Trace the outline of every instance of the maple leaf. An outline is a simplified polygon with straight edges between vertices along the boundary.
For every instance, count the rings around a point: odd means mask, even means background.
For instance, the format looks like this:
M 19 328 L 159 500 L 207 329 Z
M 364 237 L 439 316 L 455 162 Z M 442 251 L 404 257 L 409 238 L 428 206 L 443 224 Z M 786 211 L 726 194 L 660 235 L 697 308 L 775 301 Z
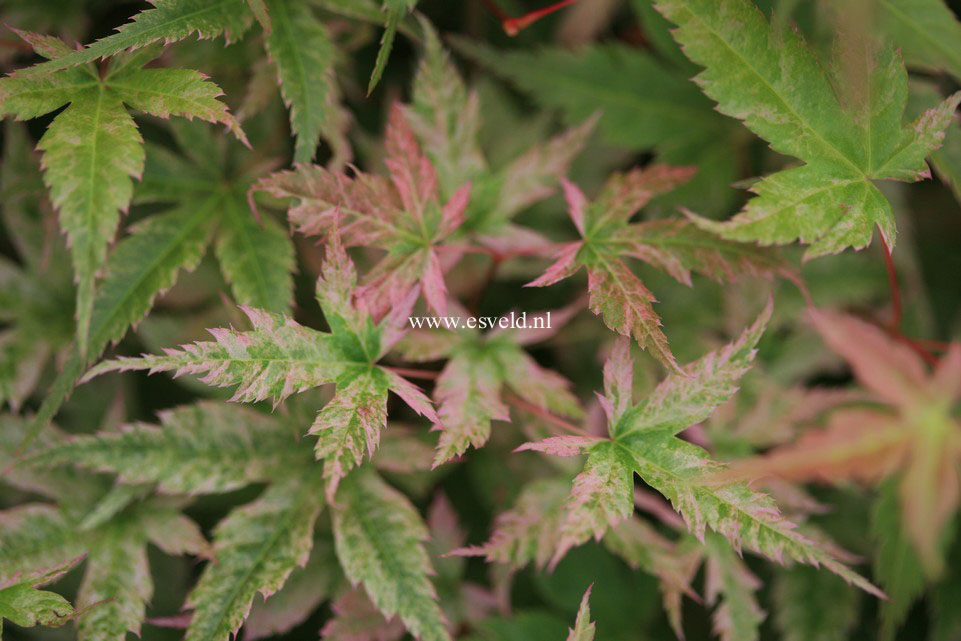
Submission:
M 532 561 L 539 569 L 547 565 L 559 539 L 559 526 L 564 515 L 563 508 L 569 487 L 565 481 L 558 479 L 537 479 L 527 484 L 518 495 L 511 509 L 504 511 L 496 517 L 493 531 L 488 541 L 483 544 L 458 548 L 449 553 L 456 556 L 482 556 L 488 561 L 507 565 L 512 569 L 520 569 Z
M 863 39 L 844 43 L 852 49 L 840 66 L 850 62 L 859 68 L 850 70 L 848 79 L 830 77 L 798 32 L 770 25 L 757 7 L 747 0 L 717 3 L 706 0 L 658 0 L 655 7 L 678 27 L 673 34 L 690 60 L 706 68 L 694 79 L 722 113 L 738 119 L 780 153 L 798 158 L 805 164 L 763 178 L 751 188 L 757 194 L 735 218 L 722 223 L 704 220 L 697 223 L 730 239 L 782 245 L 797 240 L 810 245 L 804 256 L 810 258 L 868 245 L 876 225 L 890 248 L 895 244 L 896 229 L 890 203 L 871 181 L 882 180 L 916 181 L 930 176 L 924 159 L 941 144 L 946 127 L 961 99 L 961 93 L 955 94 L 908 126 L 902 123 L 907 97 L 907 75 L 902 62 L 890 44 L 880 46 Z
M 0 333 L 0 405 L 6 402 L 15 413 L 34 391 L 51 361 L 59 362 L 66 357 L 67 347 L 75 332 L 71 318 L 73 311 L 73 284 L 67 249 L 58 237 L 45 233 L 44 224 L 50 221 L 49 208 L 42 199 L 43 187 L 37 162 L 22 124 L 9 122 L 4 131 L 3 171 L 0 175 L 0 193 L 4 194 L 3 219 L 9 240 L 16 250 L 16 259 L 0 258 L 0 314 L 6 326 Z
M 961 21 L 943 0 L 881 0 L 877 5 L 879 27 L 889 34 L 898 44 L 909 66 L 932 70 L 946 70 L 957 79 L 961 79 L 961 54 L 955 48 L 942 44 L 958 40 L 961 36 Z
M 327 621 L 321 630 L 321 638 L 333 641 L 397 641 L 406 633 L 403 624 L 396 618 L 386 620 L 361 589 L 355 589 L 344 593 L 331 606 L 334 616 Z
M 337 553 L 345 574 L 353 585 L 362 583 L 370 599 L 385 617 L 398 616 L 415 638 L 422 641 L 450 640 L 443 614 L 436 601 L 436 592 L 429 578 L 431 563 L 422 543 L 428 536 L 427 528 L 406 498 L 388 485 L 367 467 L 352 472 L 342 483 L 333 506 L 333 528 Z
M 150 483 L 167 493 L 199 494 L 231 491 L 255 482 L 265 482 L 292 468 L 312 468 L 313 458 L 309 444 L 298 443 L 288 425 L 279 424 L 276 419 L 250 408 L 214 402 L 201 402 L 159 412 L 160 427 L 144 423 L 129 424 L 120 432 L 72 437 L 45 447 L 25 458 L 20 465 L 50 468 L 70 464 L 94 471 L 115 474 L 119 482 L 132 485 Z
M 743 547 L 778 561 L 792 560 L 817 566 L 821 565 L 870 593 L 883 595 L 877 588 L 844 565 L 814 541 L 796 531 L 795 525 L 782 516 L 771 498 L 739 483 L 717 483 L 715 476 L 720 464 L 711 460 L 702 448 L 676 437 L 679 432 L 709 417 L 713 410 L 736 392 L 736 381 L 746 372 L 755 354 L 755 347 L 773 310 L 771 302 L 760 317 L 738 340 L 686 366 L 681 372 L 670 374 L 645 401 L 631 405 L 629 384 L 633 376 L 627 339 L 620 339 L 605 367 L 605 392 L 602 404 L 608 418 L 610 440 L 584 440 L 578 448 L 569 447 L 566 453 L 587 452 L 588 458 L 584 471 L 577 478 L 565 508 L 566 513 L 560 527 L 560 538 L 553 562 L 560 560 L 557 555 L 593 536 L 599 539 L 607 528 L 630 515 L 633 504 L 633 473 L 637 473 L 646 483 L 669 499 L 696 538 L 703 542 L 708 528 L 725 536 L 738 551 Z
M 34 434 L 53 418 L 87 368 L 112 343 L 119 341 L 131 326 L 143 320 L 157 297 L 175 284 L 180 270 L 194 270 L 212 242 L 222 270 L 238 301 L 277 312 L 288 311 L 293 298 L 292 279 L 295 252 L 286 230 L 272 219 L 264 216 L 258 224 L 245 202 L 246 186 L 262 172 L 260 162 L 243 171 L 231 171 L 230 167 L 251 165 L 249 158 L 240 154 L 238 145 L 225 136 L 214 136 L 209 129 L 192 123 L 171 122 L 171 132 L 185 155 L 177 156 L 165 148 L 149 142 L 146 146 L 146 174 L 134 193 L 133 204 L 174 203 L 171 209 L 145 219 L 130 227 L 130 234 L 120 240 L 107 258 L 94 301 L 86 355 L 74 347 L 45 397 L 34 419 Z
M 858 616 L 859 593 L 836 577 L 805 566 L 796 566 L 781 571 L 775 579 L 773 592 L 776 609 L 775 620 L 786 641 L 802 641 L 813 638 L 831 641 L 842 641 L 847 638 Z
M 0 583 L 0 635 L 2 635 L 4 618 L 21 627 L 32 627 L 38 624 L 46 626 L 59 626 L 70 620 L 74 614 L 74 608 L 64 597 L 53 592 L 36 589 L 42 586 L 55 581 L 72 568 L 83 557 L 78 557 L 58 567 L 36 571 L 23 575 L 17 575 Z
M 404 106 L 405 115 L 436 170 L 440 192 L 443 198 L 450 198 L 461 185 L 469 182 L 473 186 L 471 199 L 466 210 L 463 229 L 474 234 L 478 241 L 496 250 L 507 251 L 547 247 L 550 241 L 533 230 L 513 224 L 512 219 L 517 213 L 552 194 L 560 178 L 565 175 L 574 157 L 581 151 L 598 118 L 586 114 L 584 123 L 530 148 L 504 164 L 492 165 L 485 155 L 479 140 L 482 124 L 480 99 L 476 91 L 468 89 L 431 25 L 423 20 L 424 52 L 413 81 L 411 104 Z
M 126 241 L 130 259 L 118 254 L 107 267 L 103 288 L 128 293 L 132 283 L 144 282 L 155 273 L 166 273 L 171 282 L 179 268 L 190 270 L 194 268 L 211 242 L 222 271 L 238 303 L 281 313 L 289 311 L 293 298 L 294 247 L 285 228 L 267 215 L 255 219 L 246 202 L 246 193 L 253 181 L 259 178 L 267 161 L 251 155 L 226 138 L 213 136 L 209 130 L 180 124 L 171 130 L 183 154 L 178 155 L 159 145 L 147 144 L 147 174 L 134 193 L 134 204 L 173 204 L 163 217 L 151 216 Z M 139 256 L 142 263 L 146 251 L 166 260 L 150 261 L 164 266 L 165 271 L 137 273 L 132 256 Z M 147 298 L 134 318 L 139 321 L 151 305 Z M 114 253 L 119 254 L 122 242 Z
M 570 383 L 557 373 L 543 368 L 523 350 L 523 346 L 549 337 L 566 322 L 572 310 L 555 310 L 551 330 L 539 331 L 522 331 L 496 328 L 486 333 L 473 329 L 453 331 L 441 330 L 416 330 L 406 335 L 397 346 L 398 353 L 407 360 L 419 362 L 448 359 L 437 380 L 434 394 L 442 429 L 434 462 L 434 467 L 464 453 L 469 447 L 481 448 L 489 438 L 492 420 L 509 421 L 511 416 L 503 398 L 507 388 L 532 405 L 564 415 L 577 417 L 582 414 L 577 399 L 570 391 Z M 547 318 L 544 313 L 528 316 L 528 322 L 533 324 L 535 318 Z
M 57 566 L 86 553 L 85 567 L 77 599 L 77 637 L 83 641 L 124 640 L 128 631 L 139 634 L 146 606 L 154 590 L 147 562 L 147 543 L 152 543 L 171 556 L 207 554 L 207 545 L 197 525 L 180 512 L 183 501 L 159 497 L 147 497 L 142 486 L 109 485 L 101 478 L 59 467 L 43 471 L 43 476 L 32 474 L 30 469 L 13 472 L 5 477 L 6 481 L 24 489 L 29 488 L 57 501 L 58 506 L 48 503 L 29 503 L 0 512 L 0 577 L 7 578 L 20 572 L 32 572 L 40 568 Z M 11 444 L 20 442 L 25 424 L 10 420 L 5 422 L 4 429 Z M 64 438 L 56 430 L 48 429 L 40 442 L 45 447 L 55 447 Z
M 67 468 L 63 463 L 116 475 L 121 487 L 136 490 L 156 484 L 160 491 L 189 494 L 223 493 L 255 483 L 269 483 L 268 489 L 256 500 L 233 510 L 215 529 L 212 552 L 218 562 L 209 564 L 187 599 L 193 610 L 187 630 L 187 639 L 225 639 L 246 621 L 249 630 L 286 629 L 307 616 L 323 600 L 332 594 L 341 575 L 329 541 L 315 543 L 315 523 L 323 508 L 326 491 L 323 474 L 315 462 L 311 444 L 296 437 L 304 417 L 314 414 L 310 402 L 291 399 L 287 404 L 289 416 L 268 415 L 251 408 L 204 402 L 160 412 L 160 428 L 138 423 L 127 425 L 118 433 L 102 433 L 47 442 L 20 461 L 13 478 L 26 487 L 36 484 L 31 472 L 39 468 L 46 473 Z M 29 524 L 39 536 L 52 541 L 48 547 L 75 550 L 78 544 L 66 537 L 71 522 L 41 511 Z M 178 546 L 173 522 L 165 521 L 161 512 L 151 529 L 168 537 L 157 544 L 184 553 L 198 548 Z M 0 539 L 22 553 L 24 542 Z M 270 598 L 261 605 L 254 604 L 257 591 Z M 21 563 L 38 563 L 40 558 L 28 558 Z M 22 529 L 11 525 L 13 536 Z
M 21 71 L 23 75 L 42 76 L 159 42 L 172 43 L 196 34 L 201 38 L 213 38 L 223 35 L 228 44 L 242 37 L 250 28 L 255 19 L 263 27 L 266 52 L 274 63 L 282 95 L 290 113 L 290 126 L 296 138 L 294 160 L 306 163 L 313 158 L 321 136 L 328 141 L 334 153 L 333 165 L 349 160 L 351 152 L 344 133 L 348 123 L 348 117 L 340 104 L 340 92 L 334 79 L 335 46 L 331 35 L 308 4 L 291 0 L 158 0 L 152 8 L 142 11 L 112 34 L 78 51 L 66 52 L 63 56 Z M 376 19 L 387 24 L 389 43 L 386 38 L 373 73 L 379 76 L 387 62 L 394 34 L 404 13 L 396 0 L 387 0 L 387 16 Z M 347 12 L 351 17 L 372 18 L 358 6 Z M 412 10 L 414 1 L 400 0 L 400 4 Z
M 590 585 L 582 598 L 578 611 L 574 627 L 570 629 L 567 641 L 594 641 L 595 625 L 590 619 L 590 605 L 589 603 L 590 595 L 593 585 Z
M 438 200 L 437 175 L 429 159 L 422 154 L 399 105 L 395 104 L 391 110 L 386 135 L 386 163 L 391 177 L 358 173 L 354 178 L 316 166 L 302 165 L 261 180 L 252 188 L 282 198 L 295 198 L 296 204 L 289 209 L 290 222 L 307 235 L 327 235 L 341 217 L 345 218 L 342 228 L 345 245 L 383 248 L 388 253 L 366 275 L 354 296 L 377 319 L 399 304 L 415 289 L 422 292 L 429 306 L 440 315 L 446 315 L 447 292 L 443 277 L 444 265 L 451 256 L 440 256 L 439 247 L 462 223 L 470 191 L 470 184 L 463 185 L 442 205 Z
M 312 545 L 314 524 L 324 504 L 323 482 L 315 471 L 314 476 L 290 478 L 285 482 L 275 482 L 255 501 L 234 510 L 218 525 L 214 533 L 214 553 L 218 562 L 208 564 L 199 581 L 189 595 L 187 605 L 195 609 L 185 636 L 185 641 L 214 641 L 234 636 L 248 614 L 255 595 L 259 592 L 266 598 L 281 588 L 295 567 L 306 565 Z
M 124 358 L 102 363 L 87 373 L 85 380 L 109 371 L 126 370 L 174 371 L 175 375 L 204 374 L 203 383 L 220 387 L 237 386 L 232 401 L 251 402 L 272 399 L 275 406 L 292 394 L 334 382 L 338 393 L 317 415 L 308 433 L 317 435 L 316 458 L 323 458 L 328 497 L 334 497 L 339 480 L 351 469 L 376 450 L 385 421 L 388 390 L 393 391 L 420 414 L 437 423 L 430 401 L 416 387 L 391 371 L 375 364 L 401 336 L 396 328 L 405 321 L 413 301 L 412 295 L 378 326 L 367 312 L 353 306 L 350 296 L 356 284 L 356 272 L 335 231 L 330 238 L 327 256 L 317 287 L 317 296 L 332 331 L 328 334 L 304 327 L 288 317 L 253 308 L 243 308 L 253 328 L 247 332 L 221 328 L 209 330 L 215 339 L 183 346 L 181 351 L 168 350 L 166 355 L 145 355 L 140 358 Z
M 582 267 L 587 269 L 591 311 L 602 316 L 609 328 L 622 335 L 631 336 L 668 368 L 680 371 L 678 363 L 670 350 L 659 319 L 652 306 L 656 299 L 624 261 L 623 257 L 637 258 L 666 272 L 681 282 L 691 285 L 691 271 L 696 271 L 716 280 L 731 280 L 742 274 L 791 273 L 777 257 L 746 245 L 721 239 L 685 220 L 669 220 L 629 223 L 630 219 L 656 195 L 667 191 L 691 177 L 692 169 L 655 165 L 611 177 L 598 197 L 591 203 L 573 183 L 564 182 L 564 192 L 570 217 L 582 237 L 581 241 L 564 244 L 556 251 L 556 260 L 543 275 L 526 285 L 539 287 L 553 284 L 574 274 Z
M 736 162 L 732 162 L 732 153 L 736 154 L 744 147 L 737 126 L 716 112 L 707 98 L 687 78 L 693 73 L 683 63 L 691 64 L 678 52 L 681 61 L 672 60 L 660 46 L 659 57 L 644 49 L 613 42 L 586 44 L 575 51 L 560 47 L 523 48 L 500 50 L 454 35 L 449 39 L 457 51 L 512 83 L 546 109 L 559 109 L 570 124 L 586 122 L 600 110 L 597 127 L 606 142 L 619 148 L 653 150 L 661 163 L 697 166 L 697 172 L 688 183 L 661 197 L 662 201 L 681 204 L 706 214 L 723 213 L 730 207 L 736 192 L 729 186 L 738 179 Z M 651 29 L 645 28 L 645 36 L 654 41 Z M 634 2 L 635 10 L 647 3 Z M 596 90 L 598 84 L 606 87 L 602 93 Z M 665 29 L 664 34 L 673 47 L 673 42 Z
M 382 9 L 385 14 L 385 29 L 381 39 L 380 46 L 368 86 L 367 93 L 371 94 L 381 78 L 390 54 L 398 27 L 402 19 L 415 8 L 418 0 L 383 0 Z
M 91 66 L 74 67 L 43 76 L 14 75 L 0 79 L 0 117 L 12 116 L 19 120 L 35 118 L 69 104 L 56 116 L 39 142 L 44 176 L 54 206 L 59 210 L 60 224 L 69 241 L 77 286 L 77 334 L 81 353 L 86 351 L 93 311 L 95 278 L 106 259 L 107 248 L 132 197 L 134 177 L 140 178 L 144 164 L 143 140 L 126 106 L 166 119 L 173 115 L 222 123 L 243 141 L 247 142 L 235 118 L 218 99 L 221 90 L 197 71 L 141 67 L 161 53 L 154 47 L 115 59 L 102 76 Z M 69 52 L 67 45 L 54 37 L 18 32 L 40 55 L 56 60 Z
M 889 407 L 883 409 L 857 408 L 834 411 L 824 429 L 806 431 L 797 442 L 779 447 L 762 456 L 733 464 L 729 476 L 749 479 L 773 476 L 797 481 L 816 480 L 840 481 L 850 479 L 876 481 L 893 475 L 899 479 L 902 523 L 928 574 L 936 577 L 943 565 L 938 540 L 958 505 L 958 424 L 949 411 L 961 394 L 957 381 L 961 378 L 961 347 L 954 344 L 937 369 L 929 375 L 924 362 L 904 344 L 895 341 L 875 326 L 837 312 L 821 310 L 810 313 L 813 324 L 830 347 L 848 361 L 858 381 L 870 392 L 875 400 Z
M 308 561 L 304 567 L 294 569 L 281 589 L 263 601 L 255 599 L 248 617 L 244 623 L 244 638 L 251 641 L 283 634 L 304 622 L 321 604 L 332 596 L 343 579 L 330 537 L 318 538 L 314 540 Z

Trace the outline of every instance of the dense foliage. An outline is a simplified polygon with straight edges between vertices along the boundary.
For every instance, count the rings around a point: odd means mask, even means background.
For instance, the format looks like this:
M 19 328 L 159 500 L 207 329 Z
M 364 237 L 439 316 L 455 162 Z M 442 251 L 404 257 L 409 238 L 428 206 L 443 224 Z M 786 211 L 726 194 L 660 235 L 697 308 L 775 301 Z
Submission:
M 18 639 L 327 639 L 345 641 L 756 639 L 961 639 L 961 289 L 961 20 L 945 0 L 570 0 L 545 7 L 521 1 L 359 0 L 5 0 L 0 7 L 2 153 L 0 199 L 0 635 Z

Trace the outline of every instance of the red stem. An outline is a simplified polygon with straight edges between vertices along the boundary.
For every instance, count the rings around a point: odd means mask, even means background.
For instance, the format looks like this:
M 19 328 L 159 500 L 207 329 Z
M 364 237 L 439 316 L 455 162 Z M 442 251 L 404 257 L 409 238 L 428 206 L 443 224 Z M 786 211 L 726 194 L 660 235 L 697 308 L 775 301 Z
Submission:
M 488 9 L 497 19 L 501 21 L 502 27 L 507 35 L 511 36 L 515 36 L 521 31 L 540 19 L 572 4 L 578 0 L 562 0 L 546 7 L 529 12 L 519 17 L 510 17 L 498 6 L 495 0 L 483 0 L 485 5 Z
M 888 274 L 889 284 L 891 292 L 893 315 L 890 325 L 890 331 L 895 335 L 899 334 L 902 314 L 902 307 L 901 294 L 895 267 L 890 249 L 882 235 L 880 239 Z
M 13 49 L 29 53 L 33 53 L 33 49 L 26 43 L 17 41 L 7 40 L 0 40 L 0 47 L 4 48 Z
M 538 406 L 512 394 L 508 394 L 505 399 L 515 406 L 573 433 L 587 437 L 596 438 L 596 436 L 591 434 L 574 424 L 552 414 L 546 410 Z
M 427 380 L 436 380 L 440 373 L 436 371 L 399 367 L 383 366 L 384 368 L 404 377 Z
M 882 235 L 880 239 L 888 275 L 892 304 L 892 318 L 889 325 L 888 330 L 893 339 L 907 346 L 926 362 L 933 367 L 938 366 L 938 358 L 927 350 L 921 343 L 902 334 L 900 329 L 902 314 L 902 299 L 895 266 L 890 249 Z

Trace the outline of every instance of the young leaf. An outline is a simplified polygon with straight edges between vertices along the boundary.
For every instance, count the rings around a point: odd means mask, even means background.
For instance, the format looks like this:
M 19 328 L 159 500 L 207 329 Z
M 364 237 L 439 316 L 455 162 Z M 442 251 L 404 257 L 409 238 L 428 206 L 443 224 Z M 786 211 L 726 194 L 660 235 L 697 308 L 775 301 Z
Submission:
M 715 3 L 708 0 L 658 0 L 656 7 L 678 27 L 673 34 L 691 60 L 706 68 L 694 79 L 724 114 L 740 119 L 777 152 L 799 158 L 806 164 L 765 177 L 752 188 L 757 195 L 738 216 L 724 223 L 704 221 L 700 225 L 735 240 L 782 244 L 798 240 L 809 245 L 806 258 L 841 252 L 846 247 L 862 248 L 868 245 L 876 225 L 889 247 L 894 247 L 896 231 L 890 204 L 872 180 L 917 181 L 930 175 L 924 159 L 941 144 L 944 130 L 961 99 L 961 93 L 951 97 L 909 126 L 901 123 L 907 96 L 906 71 L 892 47 L 868 45 L 852 54 L 860 67 L 856 72 L 862 87 L 846 85 L 836 92 L 827 73 L 798 33 L 772 26 L 749 0 Z
M 669 348 L 658 317 L 651 304 L 656 300 L 621 257 L 634 257 L 660 268 L 686 284 L 690 284 L 690 270 L 696 270 L 716 280 L 730 280 L 741 274 L 790 273 L 778 258 L 755 248 L 720 239 L 683 220 L 629 223 L 630 218 L 652 198 L 689 178 L 690 169 L 655 166 L 612 177 L 597 198 L 590 204 L 579 189 L 571 183 L 564 183 L 569 214 L 583 240 L 562 246 L 557 253 L 556 262 L 527 286 L 546 286 L 568 277 L 584 266 L 587 270 L 591 310 L 602 316 L 609 329 L 623 335 L 632 337 L 667 367 L 676 371 L 681 370 Z
M 546 246 L 548 241 L 532 230 L 519 228 L 511 223 L 511 219 L 523 209 L 552 194 L 559 179 L 565 175 L 574 157 L 580 152 L 596 121 L 586 113 L 584 123 L 524 152 L 503 166 L 491 166 L 482 149 L 479 137 L 482 125 L 480 101 L 477 92 L 469 91 L 443 47 L 435 30 L 428 22 L 422 21 L 425 50 L 413 82 L 412 103 L 404 108 L 407 119 L 437 171 L 439 187 L 443 197 L 451 197 L 462 184 L 469 182 L 476 188 L 465 214 L 464 228 L 477 234 L 479 240 L 495 249 Z
M 389 486 L 368 468 L 361 468 L 344 479 L 339 488 L 333 508 L 333 524 L 337 553 L 346 576 L 355 585 L 362 583 L 371 600 L 385 617 L 399 616 L 410 633 L 420 641 L 451 640 L 442 612 L 436 601 L 436 594 L 429 578 L 431 564 L 422 543 L 428 536 L 427 530 L 416 511 L 404 496 Z
M 295 198 L 298 202 L 288 211 L 291 222 L 307 235 L 328 235 L 335 226 L 342 226 L 345 245 L 384 248 L 388 253 L 366 276 L 355 296 L 377 320 L 402 302 L 413 289 L 421 291 L 429 306 L 441 315 L 446 315 L 447 290 L 443 278 L 444 267 L 437 248 L 462 224 L 471 186 L 463 185 L 442 206 L 438 199 L 436 172 L 427 157 L 422 154 L 399 105 L 391 109 L 386 141 L 387 165 L 391 179 L 360 173 L 353 179 L 342 173 L 328 171 L 317 166 L 301 165 L 294 170 L 281 172 L 257 183 L 254 190 L 267 192 L 279 198 Z M 343 223 L 338 222 L 341 216 L 347 217 Z
M 958 451 L 955 445 L 958 423 L 949 410 L 961 394 L 956 382 L 961 373 L 961 347 L 954 344 L 933 374 L 928 374 L 921 358 L 901 343 L 887 336 L 881 329 L 849 316 L 820 309 L 810 314 L 814 325 L 830 347 L 849 362 L 857 378 L 879 402 L 893 406 L 894 412 L 875 409 L 849 409 L 836 412 L 825 429 L 808 432 L 795 443 L 776 448 L 762 457 L 736 463 L 731 471 L 731 477 L 751 479 L 769 475 L 795 480 L 822 479 L 836 482 L 852 478 L 876 481 L 894 474 L 899 477 L 904 526 L 929 576 L 938 576 L 943 566 L 942 534 L 956 511 L 961 495 L 958 485 Z
M 610 442 L 592 446 L 590 451 L 603 446 L 615 450 L 617 458 L 653 488 L 668 498 L 684 519 L 690 531 L 703 543 L 708 528 L 726 537 L 738 551 L 744 547 L 780 562 L 792 560 L 817 566 L 821 565 L 867 591 L 877 595 L 883 594 L 877 588 L 841 563 L 830 552 L 796 530 L 795 525 L 782 516 L 771 498 L 739 483 L 720 483 L 716 480 L 719 464 L 711 460 L 701 447 L 674 436 L 685 428 L 687 420 L 703 420 L 735 391 L 732 382 L 742 375 L 753 358 L 755 346 L 773 310 L 770 303 L 754 325 L 746 330 L 738 341 L 689 365 L 680 372 L 673 374 L 655 390 L 649 405 L 643 402 L 625 410 L 623 396 L 628 381 L 632 380 L 631 366 L 624 347 L 616 350 L 606 370 L 607 396 L 603 404 L 609 415 Z M 677 409 L 689 401 L 694 408 L 691 414 Z M 634 488 L 627 483 L 627 500 L 631 500 Z M 620 465 L 610 471 L 612 475 L 622 474 Z M 620 417 L 615 424 L 610 417 Z
M 577 400 L 569 390 L 571 384 L 558 374 L 540 367 L 523 349 L 522 345 L 547 338 L 563 324 L 568 314 L 564 310 L 554 311 L 554 323 L 550 331 L 519 332 L 496 329 L 485 334 L 470 328 L 453 332 L 442 330 L 417 330 L 409 334 L 398 344 L 397 349 L 405 359 L 416 362 L 436 360 L 447 357 L 447 363 L 437 379 L 435 394 L 442 429 L 434 462 L 435 467 L 463 453 L 471 446 L 479 449 L 490 437 L 492 420 L 510 421 L 509 411 L 502 397 L 507 388 L 532 405 L 561 414 L 577 417 L 582 414 Z M 545 321 L 549 317 L 542 313 L 526 319 L 533 325 L 535 318 Z
M 307 562 L 313 540 L 314 523 L 323 506 L 322 481 L 315 475 L 304 478 L 299 476 L 284 482 L 275 482 L 254 502 L 236 509 L 218 524 L 214 536 L 215 563 L 210 563 L 188 597 L 188 605 L 195 608 L 184 641 L 224 641 L 234 635 L 248 615 L 255 596 L 259 592 L 266 598 L 281 588 L 295 567 L 303 567 Z
M 570 629 L 567 641 L 594 641 L 595 625 L 590 619 L 590 609 L 589 600 L 593 585 L 589 586 L 583 597 L 579 607 L 574 627 Z
M 332 333 L 324 333 L 302 326 L 287 317 L 252 308 L 243 308 L 253 328 L 245 332 L 223 328 L 210 330 L 215 339 L 183 346 L 182 351 L 170 350 L 163 356 L 147 355 L 102 363 L 87 373 L 87 379 L 109 371 L 143 369 L 153 372 L 173 371 L 175 376 L 187 374 L 204 374 L 203 383 L 220 387 L 237 386 L 232 401 L 251 402 L 273 399 L 275 406 L 292 394 L 330 383 L 337 384 L 338 393 L 318 414 L 310 433 L 319 435 L 315 450 L 319 458 L 325 458 L 324 471 L 328 495 L 332 497 L 341 478 L 367 455 L 372 456 L 386 421 L 387 391 L 394 391 L 417 412 L 436 423 L 437 419 L 427 398 L 415 387 L 399 376 L 375 364 L 391 346 L 389 335 L 398 319 L 390 316 L 381 325 L 375 325 L 368 314 L 354 307 L 350 300 L 357 275 L 335 232 L 332 239 L 317 290 L 318 299 L 325 311 Z M 405 318 L 414 299 L 408 295 L 406 303 L 395 310 L 396 317 Z

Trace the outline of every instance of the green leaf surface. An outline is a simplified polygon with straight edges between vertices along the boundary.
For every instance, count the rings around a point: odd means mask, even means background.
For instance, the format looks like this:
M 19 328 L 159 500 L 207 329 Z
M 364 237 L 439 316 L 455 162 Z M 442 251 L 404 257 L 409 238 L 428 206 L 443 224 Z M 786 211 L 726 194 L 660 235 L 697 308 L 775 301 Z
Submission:
M 281 588 L 293 570 L 306 564 L 311 550 L 314 524 L 324 504 L 322 484 L 316 474 L 273 484 L 254 502 L 236 509 L 217 525 L 214 535 L 214 551 L 216 562 L 208 564 L 200 579 L 188 597 L 188 603 L 194 610 L 184 641 L 226 641 L 236 633 L 249 613 L 255 596 L 259 592 L 266 598 Z
M 732 239 L 782 244 L 797 240 L 811 245 L 806 254 L 808 258 L 839 252 L 847 247 L 862 248 L 868 245 L 877 226 L 889 247 L 894 245 L 896 232 L 890 203 L 871 181 L 882 179 L 916 181 L 929 175 L 924 159 L 940 146 L 944 131 L 961 98 L 958 93 L 908 126 L 902 122 L 907 96 L 907 73 L 892 47 L 862 41 L 851 43 L 849 78 L 831 78 L 798 32 L 773 28 L 755 6 L 746 0 L 717 3 L 706 0 L 659 0 L 656 6 L 677 27 L 673 34 L 691 60 L 706 68 L 694 79 L 722 113 L 739 119 L 777 152 L 799 158 L 806 164 L 765 177 L 752 188 L 757 195 L 737 217 L 725 223 L 704 222 L 704 226 Z M 838 92 L 832 82 L 843 85 Z
M 444 617 L 437 603 L 435 590 L 429 578 L 431 564 L 422 542 L 429 536 L 426 527 L 414 508 L 404 496 L 389 486 L 368 468 L 362 468 L 352 473 L 341 482 L 332 510 L 336 550 L 345 574 L 352 584 L 362 583 L 371 600 L 386 617 L 398 615 L 412 635 L 420 641 L 450 640 Z
M 153 7 L 136 15 L 132 21 L 120 27 L 115 34 L 106 37 L 80 50 L 35 66 L 25 73 L 31 75 L 47 74 L 114 55 L 124 50 L 141 48 L 158 41 L 170 42 L 184 39 L 193 34 L 201 38 L 213 38 L 223 34 L 228 41 L 238 38 L 248 29 L 252 21 L 252 16 L 245 0 L 158 0 Z

